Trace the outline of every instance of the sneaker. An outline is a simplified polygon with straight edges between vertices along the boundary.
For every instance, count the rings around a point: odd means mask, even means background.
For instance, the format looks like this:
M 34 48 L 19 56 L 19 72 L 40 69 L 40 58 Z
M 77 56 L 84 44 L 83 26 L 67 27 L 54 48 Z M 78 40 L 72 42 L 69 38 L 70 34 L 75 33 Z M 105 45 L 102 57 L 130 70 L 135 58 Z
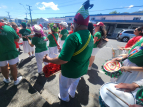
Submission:
M 88 67 L 88 70 L 91 70 L 91 67 Z
M 34 54 L 32 54 L 32 57 L 34 57 Z
M 18 85 L 21 81 L 22 80 L 22 76 L 20 76 L 20 78 L 19 76 L 15 82 L 14 80 L 14 85 Z
M 4 78 L 3 81 L 6 83 L 10 83 L 11 82 L 10 78 L 8 79 Z
M 43 73 L 43 71 L 39 72 L 38 73 L 42 75 Z
M 29 58 L 31 58 L 31 55 L 29 55 Z

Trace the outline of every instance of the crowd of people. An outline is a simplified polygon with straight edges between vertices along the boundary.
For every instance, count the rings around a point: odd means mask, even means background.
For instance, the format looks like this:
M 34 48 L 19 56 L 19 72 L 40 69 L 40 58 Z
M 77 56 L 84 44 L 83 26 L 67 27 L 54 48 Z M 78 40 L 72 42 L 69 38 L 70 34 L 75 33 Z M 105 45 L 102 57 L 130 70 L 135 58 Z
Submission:
M 95 60 L 95 56 L 99 50 L 98 45 L 102 38 L 107 36 L 106 29 L 104 23 L 100 22 L 96 24 L 92 24 L 89 20 L 89 14 L 88 9 L 94 7 L 89 2 L 89 0 L 87 0 L 77 12 L 74 19 L 74 23 L 70 25 L 71 30 L 70 33 L 67 29 L 68 25 L 65 21 L 60 23 L 60 29 L 56 24 L 52 23 L 48 24 L 48 28 L 49 28 L 51 32 L 44 33 L 42 25 L 35 25 L 31 27 L 24 22 L 21 23 L 21 29 L 18 29 L 17 25 L 13 21 L 10 25 L 1 20 L 0 25 L 0 63 L 1 71 L 4 77 L 4 83 L 11 83 L 9 76 L 8 63 L 11 70 L 11 74 L 14 80 L 14 85 L 18 85 L 22 80 L 22 76 L 17 77 L 17 73 L 18 73 L 16 64 L 19 62 L 19 52 L 20 48 L 18 44 L 19 38 L 23 38 L 23 49 L 24 53 L 28 53 L 29 57 L 35 56 L 37 64 L 38 70 L 39 75 L 43 74 L 42 67 L 42 63 L 46 64 L 51 63 L 61 65 L 61 71 L 59 79 L 59 84 L 60 92 L 58 96 L 61 101 L 66 102 L 70 101 L 70 95 L 73 99 L 75 96 L 75 92 L 81 76 L 88 73 L 87 71 L 92 69 L 92 65 L 94 60 Z M 140 88 L 143 88 L 143 49 L 142 28 L 136 28 L 134 32 L 136 36 L 130 40 L 125 47 L 121 47 L 121 49 L 130 48 L 129 53 L 121 56 L 123 57 L 111 59 L 114 61 L 123 61 L 123 65 L 121 69 L 124 73 L 117 79 L 112 80 L 112 82 L 117 83 L 116 88 L 121 88 L 127 91 L 131 91 L 135 95 Z M 107 101 L 103 101 L 101 97 L 99 97 L 99 100 L 101 107 L 106 107 L 105 102 Z M 139 105 L 130 105 L 130 107 L 143 107 Z M 47 41 L 49 41 L 49 46 L 47 46 Z M 60 43 L 59 45 L 58 38 L 60 38 Z M 57 50 L 61 49 L 60 54 Z M 132 73 L 126 72 L 131 71 Z

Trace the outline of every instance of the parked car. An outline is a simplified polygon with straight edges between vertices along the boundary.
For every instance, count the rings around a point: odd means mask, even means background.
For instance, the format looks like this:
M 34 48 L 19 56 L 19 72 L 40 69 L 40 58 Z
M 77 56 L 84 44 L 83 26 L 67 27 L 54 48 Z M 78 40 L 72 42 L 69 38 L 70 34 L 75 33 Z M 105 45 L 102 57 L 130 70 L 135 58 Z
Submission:
M 128 40 L 129 40 L 135 36 L 134 33 L 134 29 L 124 29 L 119 32 L 118 33 L 117 38 L 115 39 L 123 41 L 124 42 L 128 42 Z

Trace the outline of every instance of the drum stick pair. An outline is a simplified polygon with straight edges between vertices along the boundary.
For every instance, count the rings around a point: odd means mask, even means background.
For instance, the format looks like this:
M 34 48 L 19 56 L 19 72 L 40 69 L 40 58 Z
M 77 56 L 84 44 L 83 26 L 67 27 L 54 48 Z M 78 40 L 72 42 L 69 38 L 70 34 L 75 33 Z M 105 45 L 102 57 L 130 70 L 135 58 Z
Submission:
M 125 104 L 129 106 L 129 104 L 119 97 L 110 90 L 107 88 L 106 89 L 119 99 L 125 103 Z

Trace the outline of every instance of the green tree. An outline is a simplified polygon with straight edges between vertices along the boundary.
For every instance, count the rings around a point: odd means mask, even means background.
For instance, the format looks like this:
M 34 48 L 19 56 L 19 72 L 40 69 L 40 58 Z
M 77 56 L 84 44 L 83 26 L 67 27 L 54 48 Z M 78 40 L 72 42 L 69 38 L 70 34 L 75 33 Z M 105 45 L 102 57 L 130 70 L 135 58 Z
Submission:
M 4 21 L 7 21 L 7 18 L 4 18 Z
M 117 11 L 113 11 L 108 14 L 121 14 L 117 12 Z
M 37 24 L 37 19 L 32 19 L 32 24 Z M 27 20 L 29 21 L 26 23 L 31 24 L 31 20 Z

